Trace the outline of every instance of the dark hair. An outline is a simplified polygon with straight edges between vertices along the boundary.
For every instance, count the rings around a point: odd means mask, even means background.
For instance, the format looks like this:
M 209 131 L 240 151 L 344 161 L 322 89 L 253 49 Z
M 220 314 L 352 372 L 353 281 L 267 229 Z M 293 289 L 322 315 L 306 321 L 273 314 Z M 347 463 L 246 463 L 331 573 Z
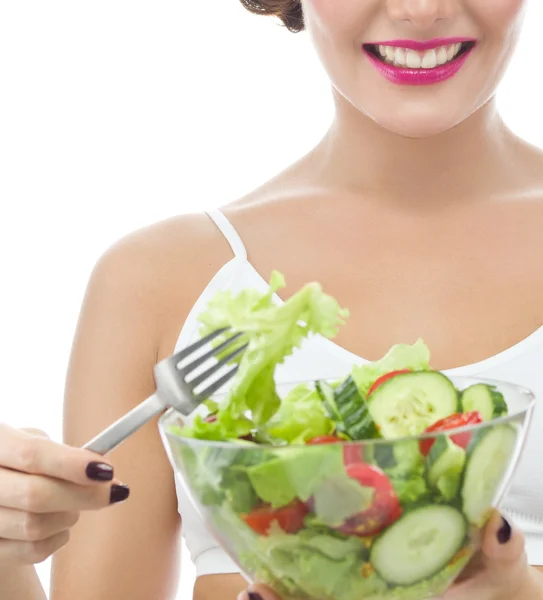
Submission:
M 243 6 L 252 13 L 264 15 L 273 15 L 279 17 L 288 30 L 296 33 L 304 30 L 304 23 L 301 0 L 240 0 Z

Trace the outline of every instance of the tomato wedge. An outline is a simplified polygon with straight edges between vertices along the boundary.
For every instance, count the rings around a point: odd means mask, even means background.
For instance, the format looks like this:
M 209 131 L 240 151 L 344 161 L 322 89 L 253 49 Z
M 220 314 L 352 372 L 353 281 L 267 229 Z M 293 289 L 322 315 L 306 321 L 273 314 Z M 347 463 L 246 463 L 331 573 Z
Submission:
M 343 452 L 344 464 L 347 465 L 354 463 L 364 462 L 362 456 L 362 446 L 350 444 L 346 443 L 343 448 Z M 310 445 L 340 443 L 345 441 L 335 436 L 328 435 L 326 436 L 319 436 L 308 441 L 307 444 Z
M 324 436 L 319 436 L 307 441 L 307 445 L 314 445 L 323 444 L 338 443 L 342 441 L 341 439 L 335 436 L 330 435 L 326 435 Z
M 381 470 L 376 467 L 362 463 L 346 465 L 347 474 L 364 486 L 374 488 L 374 499 L 370 508 L 346 520 L 344 524 L 338 528 L 341 532 L 349 535 L 366 536 L 374 536 L 400 518 L 402 514 L 402 508 L 396 493 L 388 477 Z
M 248 514 L 243 516 L 245 523 L 258 534 L 267 535 L 273 522 L 276 522 L 283 531 L 291 534 L 296 533 L 304 527 L 304 518 L 309 512 L 309 508 L 302 501 L 296 500 L 284 507 L 276 509 L 272 509 L 270 505 L 261 506 L 255 509 Z
M 470 425 L 478 424 L 483 422 L 483 418 L 479 412 L 475 411 L 474 412 L 454 414 L 438 421 L 426 429 L 424 433 L 445 431 Z M 470 442 L 471 436 L 470 432 L 456 434 L 451 436 L 451 440 L 457 445 L 466 449 Z M 420 451 L 423 456 L 427 456 L 436 440 L 431 438 L 429 439 L 424 439 L 419 442 Z
M 382 376 L 375 381 L 368 392 L 369 397 L 375 389 L 376 389 L 381 385 L 390 379 L 397 375 L 406 374 L 412 372 L 410 369 L 404 369 L 400 370 L 392 371 Z

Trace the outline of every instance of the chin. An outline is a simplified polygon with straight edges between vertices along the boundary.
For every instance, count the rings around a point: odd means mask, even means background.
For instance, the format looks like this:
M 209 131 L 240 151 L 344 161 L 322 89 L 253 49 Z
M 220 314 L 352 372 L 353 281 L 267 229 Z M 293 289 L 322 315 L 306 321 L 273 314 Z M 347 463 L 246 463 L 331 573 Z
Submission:
M 385 112 L 381 109 L 369 115 L 377 125 L 397 135 L 408 138 L 419 139 L 427 138 L 441 134 L 453 128 L 468 117 L 469 113 L 459 115 L 457 109 L 440 106 L 431 106 L 425 104 L 417 107 L 399 107 L 392 111 Z

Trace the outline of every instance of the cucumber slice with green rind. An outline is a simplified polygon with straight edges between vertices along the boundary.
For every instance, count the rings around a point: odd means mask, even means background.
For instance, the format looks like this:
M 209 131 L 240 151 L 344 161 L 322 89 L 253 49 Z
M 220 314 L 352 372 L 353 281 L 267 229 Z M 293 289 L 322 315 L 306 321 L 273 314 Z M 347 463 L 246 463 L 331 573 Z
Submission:
M 478 411 L 485 422 L 507 414 L 508 408 L 503 395 L 495 387 L 482 383 L 471 386 L 462 392 L 461 397 L 462 412 L 469 412 Z
M 383 437 L 390 439 L 409 436 L 418 435 L 434 423 L 457 412 L 458 406 L 458 393 L 453 383 L 444 374 L 434 371 L 425 371 L 397 375 L 383 384 L 373 391 L 369 401 L 369 410 Z
M 337 431 L 348 435 L 351 440 L 362 440 L 380 437 L 378 430 L 370 414 L 367 402 L 360 393 L 353 379 L 349 376 L 340 386 L 335 389 L 324 381 L 317 381 L 316 388 L 327 411 L 329 418 L 335 422 Z
M 432 488 L 437 489 L 445 500 L 450 501 L 457 496 L 466 460 L 466 453 L 463 448 L 457 445 L 447 435 L 442 435 L 437 438 L 430 451 L 426 460 L 426 476 L 428 483 Z
M 329 416 L 332 420 L 337 421 L 341 420 L 341 416 L 340 414 L 334 398 L 334 389 L 328 382 L 324 381 L 316 381 L 315 386 L 318 393 L 322 401 Z
M 462 502 L 462 509 L 469 522 L 478 526 L 483 526 L 490 510 L 493 505 L 505 474 L 514 455 L 518 437 L 518 433 L 515 427 L 508 424 L 485 428 L 474 434 L 467 451 L 467 458 L 461 492 Z
M 370 561 L 377 574 L 390 584 L 405 586 L 412 585 L 430 577 L 445 567 L 466 542 L 467 524 L 462 514 L 453 507 L 445 505 L 428 505 L 409 511 L 377 538 L 371 549 Z

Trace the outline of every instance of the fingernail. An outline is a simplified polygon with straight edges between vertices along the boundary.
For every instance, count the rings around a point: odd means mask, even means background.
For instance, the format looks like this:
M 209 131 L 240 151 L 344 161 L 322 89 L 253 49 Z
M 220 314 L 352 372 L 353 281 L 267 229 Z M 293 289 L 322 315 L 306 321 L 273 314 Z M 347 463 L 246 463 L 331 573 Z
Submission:
M 110 504 L 121 502 L 127 499 L 130 493 L 130 490 L 128 486 L 115 484 L 111 486 L 110 500 Z
M 502 525 L 497 533 L 497 539 L 500 544 L 504 544 L 510 541 L 512 534 L 512 530 L 511 526 L 507 520 L 502 516 Z
M 261 596 L 258 594 L 254 592 L 249 592 L 248 594 L 249 600 L 263 600 Z
M 113 478 L 113 467 L 107 464 L 98 462 L 90 462 L 86 469 L 86 474 L 89 479 L 96 481 L 111 481 Z

